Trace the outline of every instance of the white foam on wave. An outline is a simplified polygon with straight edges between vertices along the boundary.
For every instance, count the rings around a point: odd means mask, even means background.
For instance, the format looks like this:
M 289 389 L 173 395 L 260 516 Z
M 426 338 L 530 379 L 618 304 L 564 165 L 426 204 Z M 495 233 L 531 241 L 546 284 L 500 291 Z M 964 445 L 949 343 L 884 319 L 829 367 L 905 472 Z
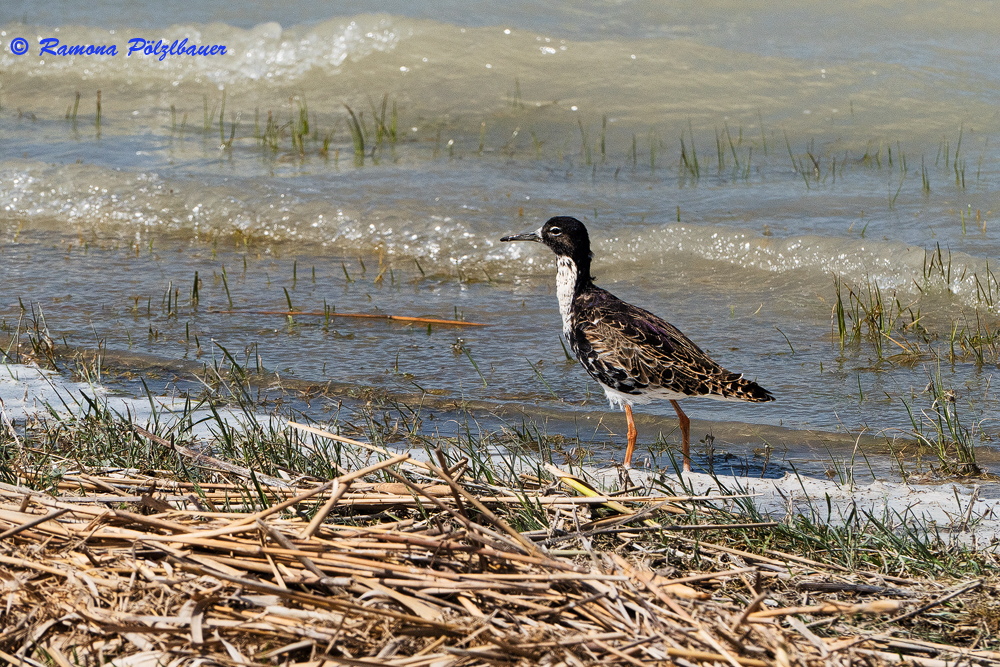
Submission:
M 364 191 L 342 192 L 314 186 L 292 189 L 281 183 L 263 183 L 255 180 L 213 184 L 160 176 L 156 171 L 124 171 L 85 164 L 51 165 L 30 162 L 0 170 L 0 215 L 16 228 L 38 226 L 76 232 L 118 235 L 139 244 L 158 234 L 180 232 L 197 236 L 236 233 L 274 243 L 301 243 L 336 254 L 377 253 L 408 259 L 415 257 L 427 267 L 445 270 L 487 267 L 491 273 L 506 272 L 515 275 L 555 272 L 555 256 L 522 244 L 501 244 L 498 237 L 511 230 L 481 212 L 458 207 L 444 214 L 435 202 L 416 202 L 411 198 L 381 202 L 377 210 L 365 211 Z M 601 276 L 628 266 L 654 273 L 660 265 L 682 270 L 707 265 L 736 267 L 744 277 L 760 271 L 829 284 L 831 274 L 841 276 L 851 284 L 877 283 L 880 289 L 915 295 L 919 292 L 952 295 L 968 306 L 979 306 L 979 287 L 986 284 L 988 258 L 955 251 L 950 256 L 950 284 L 928 270 L 928 250 L 896 240 L 875 240 L 808 234 L 767 236 L 746 228 L 673 223 L 605 229 L 592 235 L 596 260 Z
M 389 51 L 412 32 L 406 21 L 385 16 L 361 15 L 355 17 L 329 20 L 312 26 L 284 28 L 278 23 L 266 23 L 247 29 L 221 24 L 174 25 L 162 30 L 127 28 L 115 30 L 83 26 L 39 27 L 7 26 L 4 32 L 23 36 L 29 41 L 29 55 L 16 56 L 5 49 L 0 52 L 0 66 L 9 78 L 28 77 L 37 81 L 69 74 L 82 80 L 138 82 L 178 85 L 185 81 L 208 82 L 222 86 L 244 82 L 272 81 L 287 84 L 312 71 L 334 73 L 351 60 L 358 60 L 374 53 Z M 162 40 L 168 47 L 175 41 L 198 46 L 225 45 L 225 54 L 206 56 L 175 54 L 162 57 L 137 52 L 129 55 L 130 40 L 141 39 L 152 45 Z M 42 39 L 59 39 L 58 46 L 49 42 L 49 48 L 58 52 L 59 46 L 116 46 L 116 55 L 53 55 L 41 52 Z
M 690 255 L 713 261 L 776 273 L 796 271 L 843 275 L 855 280 L 869 278 L 878 282 L 880 288 L 897 289 L 910 289 L 914 280 L 923 281 L 926 256 L 925 249 L 895 240 L 878 241 L 816 235 L 766 236 L 752 230 L 683 224 L 670 224 L 625 237 L 595 238 L 595 242 L 608 256 L 639 263 L 663 263 L 672 257 Z M 963 261 L 974 263 L 973 257 L 957 258 L 956 266 Z M 960 294 L 961 286 L 959 281 L 956 285 Z

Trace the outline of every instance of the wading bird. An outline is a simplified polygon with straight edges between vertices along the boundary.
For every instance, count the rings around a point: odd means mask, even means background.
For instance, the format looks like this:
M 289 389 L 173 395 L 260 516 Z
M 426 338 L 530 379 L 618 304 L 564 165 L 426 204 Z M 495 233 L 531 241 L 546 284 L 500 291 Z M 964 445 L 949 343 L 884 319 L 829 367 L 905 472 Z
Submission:
M 700 397 L 733 401 L 766 402 L 775 400 L 770 392 L 739 374 L 724 370 L 677 328 L 652 313 L 623 301 L 594 284 L 590 271 L 592 255 L 589 236 L 585 226 L 574 217 L 561 216 L 551 218 L 538 231 L 503 237 L 501 241 L 535 241 L 548 246 L 557 256 L 557 294 L 564 334 L 576 357 L 586 370 L 602 387 L 612 407 L 624 408 L 628 424 L 625 468 L 630 467 L 637 435 L 632 412 L 633 404 L 645 404 L 655 399 L 667 399 L 676 411 L 682 435 L 684 471 L 690 471 L 690 422 L 677 401 L 687 398 Z

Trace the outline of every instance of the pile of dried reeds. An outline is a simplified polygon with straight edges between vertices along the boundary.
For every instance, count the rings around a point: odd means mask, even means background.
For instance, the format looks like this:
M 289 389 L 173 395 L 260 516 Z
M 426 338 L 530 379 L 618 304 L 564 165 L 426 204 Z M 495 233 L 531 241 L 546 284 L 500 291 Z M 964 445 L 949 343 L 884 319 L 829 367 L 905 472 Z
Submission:
M 456 470 L 415 461 L 403 453 L 321 484 L 267 486 L 252 512 L 242 511 L 232 485 L 170 482 L 137 473 L 64 474 L 56 497 L 0 483 L 0 659 L 22 665 L 368 665 L 410 667 L 492 664 L 617 665 L 650 663 L 755 665 L 880 664 L 906 658 L 924 666 L 959 657 L 981 664 L 1000 661 L 1000 654 L 894 638 L 893 626 L 982 583 L 958 586 L 952 592 L 906 580 L 859 574 L 786 554 L 757 555 L 676 535 L 676 550 L 699 554 L 716 567 L 711 571 L 671 577 L 650 570 L 634 537 L 641 531 L 666 530 L 655 521 L 663 511 L 699 502 L 687 497 L 582 497 L 549 487 L 546 493 L 475 494 Z M 553 515 L 553 524 L 573 526 L 569 540 L 581 548 L 555 552 L 553 533 L 519 533 L 498 515 L 508 504 L 531 503 Z M 365 525 L 333 524 L 364 508 L 410 510 L 411 518 Z M 852 617 L 854 632 L 821 638 L 815 624 Z M 613 520 L 586 522 L 595 503 L 619 512 Z M 595 550 L 591 538 L 602 532 L 619 550 Z M 376 473 L 393 477 L 394 483 L 365 482 Z M 575 481 L 553 470 L 570 487 Z M 260 511 L 264 497 L 274 503 Z

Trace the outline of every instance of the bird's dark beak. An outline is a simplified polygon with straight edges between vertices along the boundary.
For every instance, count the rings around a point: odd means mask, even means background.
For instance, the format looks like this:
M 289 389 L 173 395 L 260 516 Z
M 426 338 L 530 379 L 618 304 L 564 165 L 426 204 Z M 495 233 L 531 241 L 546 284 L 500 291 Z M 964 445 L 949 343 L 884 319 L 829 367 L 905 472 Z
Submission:
M 542 242 L 542 238 L 537 231 L 507 236 L 500 239 L 501 242 L 522 241 L 527 241 Z

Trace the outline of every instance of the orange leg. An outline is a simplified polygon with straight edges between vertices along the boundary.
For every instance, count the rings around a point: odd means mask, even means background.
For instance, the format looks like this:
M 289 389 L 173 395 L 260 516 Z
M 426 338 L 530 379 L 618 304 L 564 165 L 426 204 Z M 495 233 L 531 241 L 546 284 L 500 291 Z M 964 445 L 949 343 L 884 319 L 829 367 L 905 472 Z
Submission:
M 690 455 L 690 444 L 689 440 L 690 428 L 690 420 L 682 410 L 679 404 L 675 399 L 670 401 L 678 417 L 682 435 L 683 472 L 691 472 Z
M 637 431 L 634 422 L 631 406 L 626 403 L 625 410 L 627 421 L 627 446 L 625 454 L 624 465 L 625 468 L 630 468 L 637 437 Z

